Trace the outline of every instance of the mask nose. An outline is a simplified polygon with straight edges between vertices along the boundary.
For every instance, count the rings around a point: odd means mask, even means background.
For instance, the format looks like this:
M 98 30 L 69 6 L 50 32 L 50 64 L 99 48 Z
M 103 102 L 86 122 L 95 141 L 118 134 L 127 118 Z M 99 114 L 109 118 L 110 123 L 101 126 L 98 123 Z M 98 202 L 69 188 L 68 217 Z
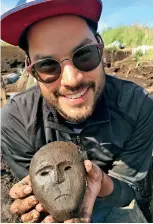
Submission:
M 64 180 L 64 175 L 61 175 L 63 174 L 59 171 L 61 170 L 56 167 L 53 171 L 52 174 L 52 180 L 54 184 L 61 184 Z

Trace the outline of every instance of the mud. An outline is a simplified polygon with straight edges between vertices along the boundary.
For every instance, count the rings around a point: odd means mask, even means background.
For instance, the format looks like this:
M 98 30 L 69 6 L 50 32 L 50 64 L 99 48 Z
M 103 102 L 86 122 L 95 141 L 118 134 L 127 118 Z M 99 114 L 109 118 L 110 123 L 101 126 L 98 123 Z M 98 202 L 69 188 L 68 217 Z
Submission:
M 10 205 L 12 204 L 13 200 L 10 198 L 9 193 L 10 188 L 15 184 L 18 180 L 13 174 L 10 170 L 6 162 L 2 159 L 1 160 L 1 223 L 20 223 L 20 220 L 18 216 L 10 213 Z

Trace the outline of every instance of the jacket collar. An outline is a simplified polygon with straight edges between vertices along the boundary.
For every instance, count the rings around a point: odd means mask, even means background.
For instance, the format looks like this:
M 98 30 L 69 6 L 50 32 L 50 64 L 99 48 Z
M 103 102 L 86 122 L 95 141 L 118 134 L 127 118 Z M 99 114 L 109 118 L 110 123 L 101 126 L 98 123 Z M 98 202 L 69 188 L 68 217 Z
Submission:
M 90 124 L 100 122 L 106 122 L 110 120 L 109 111 L 108 112 L 107 98 L 104 90 L 102 94 L 101 95 L 101 96 L 97 102 L 95 109 L 93 112 L 92 116 L 89 118 Z

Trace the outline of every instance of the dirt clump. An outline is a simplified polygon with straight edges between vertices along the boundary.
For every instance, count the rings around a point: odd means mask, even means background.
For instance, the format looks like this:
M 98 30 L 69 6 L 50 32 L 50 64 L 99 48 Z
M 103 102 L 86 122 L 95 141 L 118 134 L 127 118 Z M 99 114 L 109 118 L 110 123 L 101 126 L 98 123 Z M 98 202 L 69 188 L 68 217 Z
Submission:
M 130 58 L 126 58 L 120 61 L 111 62 L 111 66 L 106 64 L 105 69 L 106 73 L 112 75 L 113 75 L 121 79 L 128 80 L 133 82 L 146 89 L 149 93 L 153 94 L 153 66 L 152 64 L 153 62 L 145 62 L 140 64 L 136 62 L 136 60 L 132 57 L 128 57 Z
M 1 156 L 1 223 L 19 223 L 20 221 L 18 216 L 17 215 L 13 215 L 10 211 L 10 205 L 12 204 L 13 200 L 10 198 L 9 193 L 10 189 L 13 185 L 13 184 L 17 183 L 18 180 L 11 171 L 8 166 L 6 162 Z

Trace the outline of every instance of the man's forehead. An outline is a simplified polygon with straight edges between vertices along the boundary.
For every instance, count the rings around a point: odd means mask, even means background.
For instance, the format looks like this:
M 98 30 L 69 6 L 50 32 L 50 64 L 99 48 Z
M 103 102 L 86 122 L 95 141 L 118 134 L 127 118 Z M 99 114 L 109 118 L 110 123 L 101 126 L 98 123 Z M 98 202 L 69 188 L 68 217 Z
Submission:
M 86 38 L 84 39 L 76 46 L 71 49 L 71 53 L 73 53 L 77 50 L 85 45 L 93 43 L 93 39 L 92 41 L 90 38 Z M 49 55 L 43 54 L 38 53 L 38 55 L 37 53 L 34 57 L 34 60 L 37 61 L 42 59 L 51 58 L 56 58 L 56 55 L 50 54 Z

